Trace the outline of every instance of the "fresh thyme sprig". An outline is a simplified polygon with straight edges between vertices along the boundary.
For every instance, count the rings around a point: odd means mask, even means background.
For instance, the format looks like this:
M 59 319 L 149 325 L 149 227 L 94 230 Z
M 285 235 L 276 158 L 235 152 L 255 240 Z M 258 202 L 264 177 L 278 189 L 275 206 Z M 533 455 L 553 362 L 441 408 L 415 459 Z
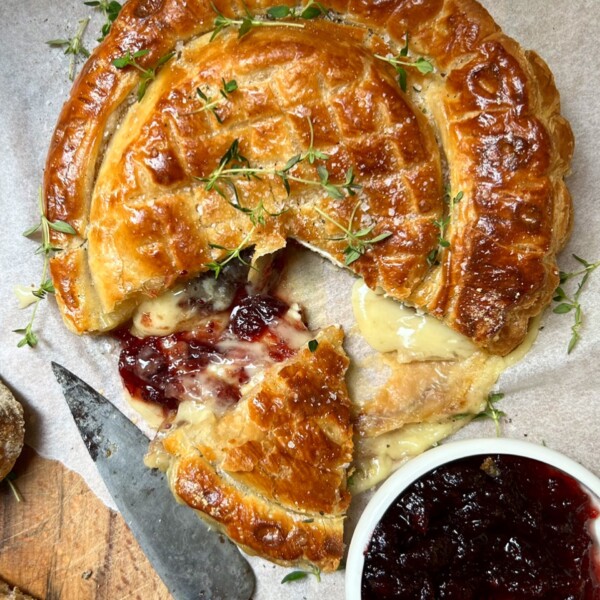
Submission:
M 428 254 L 427 259 L 429 266 L 434 266 L 439 264 L 439 255 L 442 250 L 450 245 L 449 241 L 445 239 L 446 229 L 450 222 L 450 216 L 443 216 L 438 220 L 434 220 L 433 223 L 438 229 L 438 245 Z
M 329 10 L 320 3 L 313 0 L 311 0 L 303 7 L 299 8 L 282 5 L 271 7 L 266 12 L 268 16 L 274 19 L 283 19 L 289 17 L 299 17 L 306 20 L 314 19 L 322 15 L 324 16 L 328 14 Z
M 223 190 L 218 184 L 223 182 L 232 189 L 237 200 L 238 198 L 237 189 L 231 178 L 226 176 L 228 171 L 237 171 L 243 169 L 247 169 L 252 174 L 243 174 L 247 178 L 255 177 L 254 173 L 257 169 L 250 169 L 250 163 L 248 159 L 239 152 L 239 140 L 235 139 L 220 159 L 217 168 L 213 170 L 208 177 L 198 178 L 198 180 L 204 182 L 206 191 L 215 191 L 227 200 L 227 196 Z
M 85 1 L 84 4 L 101 10 L 107 21 L 103 25 L 101 31 L 101 36 L 97 41 L 103 41 L 103 40 L 109 32 L 113 23 L 117 17 L 122 7 L 120 3 L 115 0 L 94 0 L 90 1 Z
M 494 421 L 497 437 L 501 437 L 501 426 L 500 419 L 506 416 L 506 413 L 496 408 L 495 404 L 504 398 L 504 394 L 500 392 L 490 392 L 487 397 L 485 406 L 483 410 L 476 414 L 470 413 L 462 413 L 454 415 L 454 419 L 472 418 L 472 420 L 490 419 Z
M 407 92 L 407 73 L 406 68 L 416 68 L 421 74 L 428 74 L 433 72 L 434 68 L 431 62 L 421 56 L 414 60 L 408 58 L 409 48 L 409 35 L 407 32 L 405 39 L 405 44 L 397 56 L 384 56 L 375 54 L 375 57 L 389 63 L 395 68 L 398 78 L 398 83 L 403 92 Z
M 253 209 L 242 204 L 237 187 L 232 180 L 225 178 L 225 182 L 232 192 L 235 201 L 231 201 L 223 189 L 216 184 L 218 179 L 214 182 L 205 186 L 205 189 L 210 190 L 214 189 L 220 195 L 234 208 L 247 215 L 254 226 L 265 226 L 267 217 L 277 217 L 286 212 L 287 209 L 277 212 L 272 213 L 267 210 L 262 199 L 258 203 Z M 236 139 L 221 159 L 218 169 L 223 168 L 231 161 L 237 161 L 233 164 L 249 165 L 249 161 L 244 156 L 239 153 L 239 146 Z
M 210 111 L 215 117 L 220 124 L 224 123 L 217 110 L 217 106 L 227 99 L 228 96 L 238 89 L 238 86 L 236 80 L 231 80 L 226 82 L 224 78 L 222 78 L 222 86 L 219 91 L 221 95 L 215 98 L 210 98 L 199 88 L 197 88 L 196 92 L 198 96 L 205 104 L 199 109 L 187 114 L 189 115 L 196 114 L 203 111 Z
M 347 241 L 349 245 L 342 251 L 345 256 L 344 263 L 347 266 L 351 264 L 357 260 L 369 250 L 375 244 L 382 241 L 393 234 L 390 232 L 384 232 L 370 239 L 365 239 L 371 234 L 375 227 L 375 225 L 355 231 L 352 230 L 354 218 L 361 203 L 360 199 L 356 204 L 351 214 L 347 227 L 341 224 L 318 207 L 314 208 L 321 216 L 341 230 L 345 235 L 328 239 L 335 241 Z
M 49 221 L 45 215 L 41 189 L 39 195 L 39 203 L 40 219 L 39 223 L 25 231 L 23 234 L 26 238 L 41 230 L 42 236 L 42 244 L 36 249 L 36 254 L 43 254 L 44 260 L 41 281 L 39 288 L 30 290 L 34 298 L 31 303 L 34 304 L 29 321 L 25 327 L 13 331 L 16 333 L 22 334 L 22 338 L 16 346 L 20 347 L 27 345 L 34 348 L 38 343 L 38 339 L 33 330 L 33 325 L 39 303 L 48 294 L 53 294 L 55 291 L 52 281 L 48 276 L 49 259 L 56 251 L 62 250 L 52 245 L 50 238 L 50 230 L 68 234 L 77 234 L 72 226 L 65 222 L 61 221 Z
M 600 265 L 600 261 L 591 263 L 573 254 L 573 258 L 584 267 L 583 269 L 570 273 L 560 271 L 560 286 L 556 289 L 553 301 L 560 303 L 554 308 L 553 312 L 557 314 L 565 314 L 573 312 L 574 316 L 574 323 L 571 328 L 572 334 L 568 347 L 568 355 L 572 352 L 581 338 L 581 331 L 583 324 L 583 310 L 579 300 L 585 286 L 590 276 Z M 563 286 L 568 280 L 582 276 L 572 297 L 567 295 Z
M 69 39 L 54 39 L 46 42 L 49 46 L 59 48 L 64 48 L 64 55 L 71 55 L 69 66 L 69 78 L 72 82 L 74 78 L 75 72 L 76 57 L 80 55 L 86 58 L 90 56 L 89 52 L 83 45 L 82 38 L 89 23 L 90 19 L 89 17 L 79 21 L 79 27 L 75 35 Z
M 439 256 L 442 251 L 450 246 L 450 242 L 446 239 L 447 229 L 451 221 L 451 217 L 454 208 L 462 199 L 464 195 L 463 191 L 458 192 L 453 198 L 449 188 L 445 195 L 445 202 L 448 206 L 448 213 L 447 215 L 433 221 L 434 225 L 438 228 L 438 246 L 431 251 L 427 257 L 427 263 L 431 266 L 435 266 L 439 264 Z
M 220 12 L 211 1 L 212 10 L 217 14 L 214 23 L 214 29 L 210 41 L 214 40 L 220 32 L 229 27 L 239 27 L 238 32 L 238 38 L 241 38 L 254 28 L 259 27 L 285 26 L 287 27 L 304 28 L 304 24 L 300 23 L 286 21 L 282 21 L 280 17 L 270 16 L 273 20 L 267 20 L 259 19 L 246 8 L 246 15 L 240 19 L 231 18 L 227 17 Z
M 254 209 L 239 204 L 239 198 L 236 193 L 237 202 L 229 202 L 231 206 L 247 215 L 254 226 L 259 226 L 257 225 L 265 226 L 267 217 L 275 218 L 285 213 L 288 209 L 273 213 L 269 212 L 264 206 L 263 200 L 260 200 Z
M 307 160 L 312 165 L 317 160 L 322 160 L 326 161 L 330 156 L 314 148 L 314 130 L 312 122 L 310 118 L 306 117 L 309 126 L 310 136 L 309 148 L 305 151 L 290 158 L 284 167 L 283 171 L 289 171 L 296 165 L 301 162 Z
M 299 570 L 290 572 L 281 580 L 281 584 L 305 579 L 312 574 L 320 584 L 321 581 L 321 572 L 319 568 L 315 566 L 311 566 L 311 570 L 307 571 Z
M 494 421 L 497 438 L 501 436 L 501 426 L 500 422 L 501 418 L 505 417 L 506 413 L 496 408 L 495 404 L 504 398 L 504 393 L 498 392 L 490 392 L 486 400 L 486 404 L 484 410 L 480 412 L 473 417 L 473 420 L 490 419 Z
M 137 98 L 138 102 L 142 100 L 146 92 L 148 85 L 156 78 L 158 69 L 169 61 L 175 55 L 174 51 L 168 53 L 159 58 L 157 62 L 153 67 L 145 68 L 138 63 L 137 59 L 148 55 L 150 51 L 146 49 L 136 51 L 132 54 L 129 50 L 122 56 L 113 60 L 112 63 L 117 69 L 123 69 L 129 66 L 136 68 L 141 74 L 141 79 L 137 91 Z
M 329 156 L 314 148 L 314 131 L 309 118 L 309 125 L 311 134 L 309 149 L 291 158 L 282 169 L 251 167 L 249 160 L 240 152 L 239 140 L 235 139 L 220 160 L 218 165 L 209 176 L 197 179 L 204 182 L 206 191 L 215 191 L 228 201 L 231 206 L 247 215 L 254 226 L 238 247 L 231 249 L 215 244 L 210 244 L 211 248 L 219 249 L 225 251 L 225 259 L 204 264 L 218 277 L 226 263 L 238 258 L 243 264 L 250 266 L 240 255 L 257 226 L 266 224 L 266 217 L 277 217 L 286 211 L 271 213 L 266 209 L 262 200 L 253 208 L 242 205 L 235 181 L 240 176 L 248 180 L 257 179 L 268 175 L 280 178 L 288 194 L 290 193 L 290 181 L 319 186 L 323 188 L 331 197 L 338 199 L 355 195 L 360 186 L 356 184 L 352 168 L 348 169 L 344 182 L 337 185 L 329 181 L 329 173 L 322 164 L 317 167 L 318 181 L 294 176 L 288 173 L 302 161 L 314 164 L 316 160 L 327 160 Z M 351 264 L 373 244 L 392 234 L 386 233 L 371 239 L 363 239 L 373 231 L 374 226 L 357 232 L 351 232 L 352 222 L 358 208 L 358 203 L 353 212 L 348 229 L 338 224 L 327 215 L 323 215 L 344 231 L 344 237 L 335 239 L 348 239 L 350 249 L 346 253 L 346 264 Z M 231 201 L 223 186 L 228 186 L 235 200 Z
M 236 259 L 244 265 L 249 267 L 255 269 L 252 265 L 242 258 L 241 253 L 245 248 L 247 243 L 253 234 L 256 228 L 255 224 L 245 237 L 236 248 L 232 249 L 216 244 L 209 243 L 210 248 L 217 249 L 225 251 L 225 258 L 220 261 L 213 261 L 209 263 L 205 263 L 205 266 L 211 271 L 215 272 L 215 279 L 218 278 L 224 266 L 233 260 Z
M 237 199 L 238 195 L 234 179 L 241 177 L 247 179 L 259 179 L 263 176 L 275 176 L 281 180 L 288 195 L 291 193 L 290 181 L 321 187 L 333 199 L 340 200 L 346 196 L 354 196 L 361 186 L 355 182 L 353 169 L 349 168 L 342 183 L 332 183 L 329 179 L 329 173 L 324 165 L 318 165 L 317 170 L 318 179 L 308 179 L 291 175 L 290 171 L 303 160 L 314 160 L 318 158 L 328 156 L 316 150 L 311 146 L 307 151 L 288 160 L 283 169 L 255 167 L 250 166 L 248 159 L 239 153 L 239 140 L 235 139 L 222 157 L 216 169 L 206 177 L 196 179 L 205 183 L 205 189 L 209 191 L 214 190 L 226 199 L 228 197 L 220 184 L 225 184 L 232 190 Z

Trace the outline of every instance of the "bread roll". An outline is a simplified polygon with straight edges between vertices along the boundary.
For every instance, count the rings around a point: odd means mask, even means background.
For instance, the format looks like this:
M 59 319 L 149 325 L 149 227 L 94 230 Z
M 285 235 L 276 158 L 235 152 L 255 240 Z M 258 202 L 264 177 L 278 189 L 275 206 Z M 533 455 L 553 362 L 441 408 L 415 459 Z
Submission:
M 10 471 L 21 452 L 24 441 L 24 427 L 23 410 L 21 404 L 15 400 L 14 396 L 7 387 L 0 382 L 0 480 L 2 480 Z

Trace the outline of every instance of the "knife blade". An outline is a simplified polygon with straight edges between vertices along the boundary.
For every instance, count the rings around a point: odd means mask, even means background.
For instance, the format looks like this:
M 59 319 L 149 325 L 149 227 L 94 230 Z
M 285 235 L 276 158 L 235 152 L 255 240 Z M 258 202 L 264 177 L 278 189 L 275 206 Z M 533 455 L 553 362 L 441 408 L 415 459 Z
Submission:
M 252 569 L 233 543 L 208 527 L 191 509 L 176 502 L 162 473 L 145 466 L 143 460 L 149 441 L 143 433 L 104 397 L 64 367 L 52 362 L 52 367 L 85 444 L 124 519 L 154 568 L 176 600 L 248 600 L 254 591 L 255 579 Z

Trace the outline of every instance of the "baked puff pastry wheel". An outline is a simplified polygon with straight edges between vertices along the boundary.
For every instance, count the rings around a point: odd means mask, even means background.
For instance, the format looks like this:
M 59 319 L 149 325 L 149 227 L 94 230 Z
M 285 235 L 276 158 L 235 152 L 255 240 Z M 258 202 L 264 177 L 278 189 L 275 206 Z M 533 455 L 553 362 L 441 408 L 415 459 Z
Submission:
M 398 429 L 445 421 L 444 436 L 455 426 L 446 418 L 481 403 L 508 356 L 524 341 L 531 320 L 546 307 L 559 280 L 555 256 L 568 238 L 572 206 L 564 181 L 574 148 L 570 127 L 560 113 L 559 96 L 545 62 L 505 35 L 476 0 L 345 0 L 274 7 L 259 1 L 128 0 L 108 36 L 91 55 L 61 113 L 48 156 L 44 186 L 47 218 L 70 223 L 76 235 L 52 231 L 53 245 L 63 249 L 50 261 L 56 296 L 66 324 L 77 333 L 117 331 L 123 345 L 119 369 L 132 396 L 160 406 L 164 420 L 148 461 L 167 470 L 174 493 L 245 548 L 282 564 L 310 563 L 328 571 L 336 568 L 343 553 L 342 532 L 353 453 L 374 451 L 369 439 L 384 439 Z M 297 306 L 270 293 L 274 276 L 284 268 L 280 251 L 293 240 L 362 278 L 362 293 L 401 303 L 454 331 L 471 349 L 459 362 L 440 355 L 435 363 L 406 361 L 394 370 L 388 385 L 367 401 L 344 382 L 348 364 L 340 329 L 332 326 L 317 333 L 307 330 Z M 487 369 L 489 380 L 479 385 L 472 374 Z M 378 349 L 389 359 L 389 348 Z

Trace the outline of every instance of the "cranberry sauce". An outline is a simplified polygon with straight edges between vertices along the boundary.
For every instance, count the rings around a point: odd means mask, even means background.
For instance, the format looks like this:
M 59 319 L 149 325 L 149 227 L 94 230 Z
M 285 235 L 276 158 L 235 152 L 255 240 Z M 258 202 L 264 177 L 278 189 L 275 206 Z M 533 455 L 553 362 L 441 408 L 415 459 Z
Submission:
M 417 599 L 498 600 L 503 599 L 600 600 L 600 561 L 590 531 L 591 522 L 599 513 L 588 496 L 574 479 L 552 467 L 531 459 L 506 455 L 469 457 L 435 469 L 408 487 L 389 508 L 375 530 L 366 553 L 362 581 L 362 600 Z
M 267 328 L 277 317 L 281 317 L 289 308 L 285 302 L 274 297 L 253 295 L 241 299 L 231 312 L 230 325 L 230 329 L 237 338 L 248 341 L 255 341 L 261 337 Z
M 186 391 L 182 380 L 185 376 L 204 371 L 209 364 L 222 362 L 225 358 L 217 349 L 214 343 L 203 341 L 198 331 L 190 332 L 179 332 L 166 336 L 151 336 L 144 338 L 137 338 L 124 329 L 119 334 L 122 346 L 119 362 L 119 372 L 129 394 L 136 398 L 172 409 L 176 408 Z M 221 402 L 227 405 L 237 402 L 240 396 L 239 386 L 249 379 L 241 374 L 237 387 L 214 378 L 212 391 Z
M 129 393 L 135 398 L 160 405 L 167 409 L 175 409 L 182 400 L 208 401 L 219 410 L 225 410 L 237 402 L 241 395 L 240 387 L 247 383 L 255 371 L 292 356 L 296 351 L 278 334 L 281 322 L 290 307 L 283 301 L 267 294 L 250 293 L 243 282 L 231 296 L 228 308 L 207 313 L 208 303 L 197 303 L 202 309 L 202 317 L 191 331 L 179 331 L 163 336 L 135 337 L 127 328 L 116 332 L 122 347 L 119 363 L 120 375 Z M 303 323 L 296 320 L 291 327 L 304 331 Z M 182 302 L 189 302 L 189 298 L 184 298 Z

